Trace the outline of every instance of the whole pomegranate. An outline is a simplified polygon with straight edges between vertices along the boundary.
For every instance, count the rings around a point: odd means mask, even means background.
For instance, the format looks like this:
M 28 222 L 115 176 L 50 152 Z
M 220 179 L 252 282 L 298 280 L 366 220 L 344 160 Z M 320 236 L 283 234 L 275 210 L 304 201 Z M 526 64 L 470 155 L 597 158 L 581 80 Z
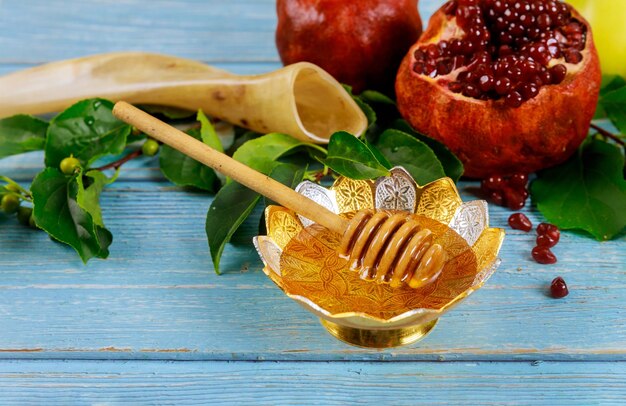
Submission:
M 572 7 L 560 1 L 548 0 L 452 0 L 445 3 L 433 16 L 426 31 L 405 57 L 397 74 L 396 89 L 399 108 L 402 114 L 417 130 L 443 142 L 465 163 L 465 176 L 483 178 L 493 174 L 506 175 L 531 172 L 561 163 L 571 156 L 586 136 L 596 108 L 601 78 L 599 62 L 589 25 Z
M 393 91 L 394 80 L 400 61 L 422 32 L 422 26 L 417 7 L 417 0 L 277 0 L 278 24 L 276 34 L 276 44 L 282 61 L 285 65 L 302 61 L 312 62 L 326 70 L 338 80 L 351 86 L 356 93 L 366 89 L 378 89 L 386 92 Z

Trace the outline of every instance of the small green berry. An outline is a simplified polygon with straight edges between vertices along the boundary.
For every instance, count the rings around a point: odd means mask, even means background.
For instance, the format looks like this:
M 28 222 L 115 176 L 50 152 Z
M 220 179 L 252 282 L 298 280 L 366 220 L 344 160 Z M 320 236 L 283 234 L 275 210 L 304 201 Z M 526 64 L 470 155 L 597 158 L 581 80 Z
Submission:
M 20 205 L 20 199 L 16 196 L 12 194 L 6 194 L 2 199 L 1 203 L 1 207 L 4 212 L 8 214 L 12 214 L 15 213 Z
M 27 226 L 29 225 L 30 217 L 32 216 L 32 212 L 33 212 L 32 208 L 21 206 L 20 206 L 17 211 L 17 218 L 19 222 L 23 225 Z
M 142 133 L 142 131 L 137 128 L 138 127 L 132 126 L 131 133 L 134 136 L 140 136 Z
M 60 165 L 60 169 L 64 175 L 72 175 L 75 171 L 75 170 L 81 166 L 80 161 L 72 156 L 65 158 L 61 161 Z
M 28 225 L 32 228 L 38 228 L 35 221 L 34 217 L 35 216 L 31 214 L 30 219 L 29 217 Z
M 7 184 L 5 187 L 6 190 L 11 192 L 20 193 L 21 191 L 18 185 L 10 183 L 11 184 Z
M 157 141 L 153 139 L 147 139 L 142 146 L 142 151 L 144 155 L 148 156 L 152 156 L 156 155 L 159 149 L 159 145 Z

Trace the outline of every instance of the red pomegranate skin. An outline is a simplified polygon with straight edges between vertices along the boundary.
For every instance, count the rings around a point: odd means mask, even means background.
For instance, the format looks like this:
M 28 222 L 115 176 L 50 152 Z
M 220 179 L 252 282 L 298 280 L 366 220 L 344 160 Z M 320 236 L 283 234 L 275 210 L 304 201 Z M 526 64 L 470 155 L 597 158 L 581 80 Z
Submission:
M 589 25 L 575 10 L 572 15 L 587 26 L 586 46 L 583 54 L 585 58 L 575 74 L 569 73 L 561 84 L 542 87 L 538 96 L 525 102 L 518 108 L 507 108 L 502 101 L 484 101 L 455 94 L 436 83 L 438 78 L 432 79 L 417 75 L 411 71 L 411 57 L 419 44 L 436 42 L 440 31 L 446 22 L 446 14 L 440 8 L 432 17 L 426 30 L 416 45 L 411 48 L 401 63 L 396 80 L 396 94 L 399 109 L 402 115 L 416 130 L 442 142 L 455 153 L 464 164 L 466 178 L 485 178 L 493 174 L 506 175 L 517 173 L 530 173 L 562 163 L 572 155 L 588 134 L 590 122 L 596 110 L 601 80 L 600 64 Z
M 403 57 L 422 32 L 422 25 L 417 6 L 417 0 L 277 0 L 278 25 L 276 32 L 276 43 L 281 60 L 285 65 L 303 61 L 311 62 L 323 68 L 339 81 L 352 86 L 355 94 L 367 89 L 376 89 L 388 93 L 393 92 L 394 81 L 398 66 Z

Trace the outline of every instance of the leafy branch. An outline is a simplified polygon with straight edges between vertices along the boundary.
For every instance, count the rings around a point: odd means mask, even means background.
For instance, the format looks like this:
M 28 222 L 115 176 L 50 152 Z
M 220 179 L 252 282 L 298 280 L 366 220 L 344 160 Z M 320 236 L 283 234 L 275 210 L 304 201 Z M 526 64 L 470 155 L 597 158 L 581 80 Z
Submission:
M 118 170 L 121 166 L 130 161 L 143 155 L 142 149 L 138 149 L 134 151 L 115 161 L 97 168 L 94 168 L 99 171 L 104 171 L 110 169 Z
M 47 122 L 32 116 L 20 115 L 0 120 L 0 158 L 36 150 L 44 150 L 44 169 L 34 178 L 29 191 L 9 178 L 0 177 L 0 196 L 4 213 L 16 213 L 20 222 L 41 228 L 53 238 L 74 248 L 84 262 L 92 258 L 107 258 L 113 238 L 103 222 L 99 198 L 105 187 L 115 181 L 121 167 L 131 160 L 158 154 L 159 167 L 164 176 L 176 185 L 215 194 L 207 212 L 205 230 L 215 270 L 219 273 L 220 260 L 226 244 L 258 204 L 271 204 L 256 193 L 224 177 L 176 150 L 149 139 L 139 148 L 134 148 L 119 158 L 129 146 L 143 139 L 127 125 L 114 118 L 111 112 L 113 103 L 102 99 L 89 99 L 77 103 Z M 208 145 L 293 188 L 304 179 L 321 182 L 328 177 L 341 175 L 356 179 L 369 179 L 386 175 L 393 166 L 403 166 L 422 185 L 446 175 L 456 181 L 463 175 L 463 165 L 444 145 L 415 131 L 400 116 L 394 101 L 377 92 L 367 91 L 353 98 L 366 114 L 370 126 L 360 138 L 342 131 L 333 135 L 327 148 L 297 140 L 285 134 L 260 134 L 231 126 L 219 126 L 199 110 L 187 133 Z M 624 155 L 615 145 L 624 146 L 623 134 L 626 130 L 626 81 L 619 78 L 605 82 L 598 107 L 598 118 L 608 118 L 620 134 L 616 134 L 594 123 L 591 128 L 608 142 L 590 138 L 568 162 L 539 173 L 531 189 L 533 201 L 548 220 L 562 227 L 587 230 L 598 239 L 607 239 L 619 234 L 626 225 L 626 185 L 623 177 Z M 150 111 L 175 121 L 193 120 L 193 113 L 164 111 L 152 106 Z M 77 161 L 68 171 L 61 163 L 69 157 Z M 116 174 L 109 178 L 102 172 L 115 169 Z M 103 158 L 116 160 L 102 163 Z

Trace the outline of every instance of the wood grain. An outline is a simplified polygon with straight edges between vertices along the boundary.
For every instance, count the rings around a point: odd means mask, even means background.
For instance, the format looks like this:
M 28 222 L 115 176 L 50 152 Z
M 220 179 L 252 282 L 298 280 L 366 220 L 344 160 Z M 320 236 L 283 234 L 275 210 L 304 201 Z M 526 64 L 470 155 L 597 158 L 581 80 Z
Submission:
M 287 298 L 260 272 L 261 264 L 249 241 L 256 232 L 258 222 L 247 221 L 224 252 L 223 277 L 214 275 L 204 233 L 204 219 L 211 197 L 172 186 L 160 175 L 155 159 L 140 159 L 123 168 L 120 178 L 102 196 L 104 220 L 114 235 L 110 258 L 83 265 L 72 250 L 0 214 L 0 404 L 208 404 L 486 404 L 623 404 L 626 397 L 626 236 L 602 244 L 575 233 L 564 233 L 555 251 L 559 264 L 545 267 L 529 259 L 534 235 L 509 230 L 502 252 L 503 265 L 484 288 L 443 318 L 433 333 L 419 344 L 394 350 L 372 351 L 350 347 L 331 338 L 313 317 Z M 267 72 L 280 66 L 274 46 L 275 2 L 268 0 L 168 0 L 20 1 L 0 0 L 0 74 L 60 59 L 116 50 L 145 50 L 194 58 L 240 74 Z M 41 152 L 0 160 L 0 172 L 27 185 L 42 168 Z M 569 284 L 571 295 L 562 300 L 553 300 L 545 293 L 550 280 L 560 274 Z M 492 207 L 491 225 L 505 227 L 509 211 Z M 425 20 L 442 1 L 420 0 L 420 9 Z M 476 198 L 476 183 L 461 183 L 464 200 Z M 535 224 L 542 220 L 536 210 L 524 209 Z
M 542 266 L 528 257 L 534 241 L 533 233 L 509 232 L 502 251 L 503 265 L 486 286 L 460 307 L 444 317 L 433 334 L 417 346 L 375 353 L 346 346 L 332 339 L 312 316 L 288 299 L 260 271 L 261 264 L 249 241 L 257 231 L 257 218 L 246 223 L 224 254 L 223 277 L 214 275 L 204 233 L 204 220 L 211 198 L 203 194 L 186 192 L 166 182 L 154 166 L 155 159 L 140 159 L 123 169 L 120 179 L 105 191 L 102 198 L 104 220 L 115 236 L 110 259 L 83 265 L 71 249 L 49 241 L 45 234 L 33 232 L 8 219 L 0 220 L 0 245 L 12 254 L 0 259 L 0 350 L 0 357 L 118 359 L 296 360 L 388 359 L 409 360 L 626 360 L 626 321 L 622 304 L 626 298 L 625 269 L 615 264 L 626 264 L 623 240 L 601 243 L 566 232 L 555 250 L 561 261 L 555 266 Z M 0 173 L 38 172 L 36 152 L 30 158 L 18 157 L 0 161 Z M 558 274 L 569 282 L 571 295 L 562 301 L 547 297 L 547 285 Z M 509 211 L 494 207 L 490 224 L 505 228 Z M 474 199 L 472 183 L 461 184 L 463 199 Z M 535 224 L 541 220 L 536 212 L 525 210 Z M 31 162 L 22 169 L 16 169 L 26 161 Z
M 67 363 L 49 362 L 22 362 L 0 361 L 0 395 L 5 405 L 32 405 L 44 403 L 48 405 L 87 404 L 148 404 L 171 405 L 223 404 L 232 405 L 320 404 L 327 405 L 465 405 L 596 405 L 623 404 L 623 394 L 626 389 L 626 370 L 618 363 L 423 363 L 379 363 L 357 362 L 344 363 L 258 362 L 94 362 L 76 361 Z

